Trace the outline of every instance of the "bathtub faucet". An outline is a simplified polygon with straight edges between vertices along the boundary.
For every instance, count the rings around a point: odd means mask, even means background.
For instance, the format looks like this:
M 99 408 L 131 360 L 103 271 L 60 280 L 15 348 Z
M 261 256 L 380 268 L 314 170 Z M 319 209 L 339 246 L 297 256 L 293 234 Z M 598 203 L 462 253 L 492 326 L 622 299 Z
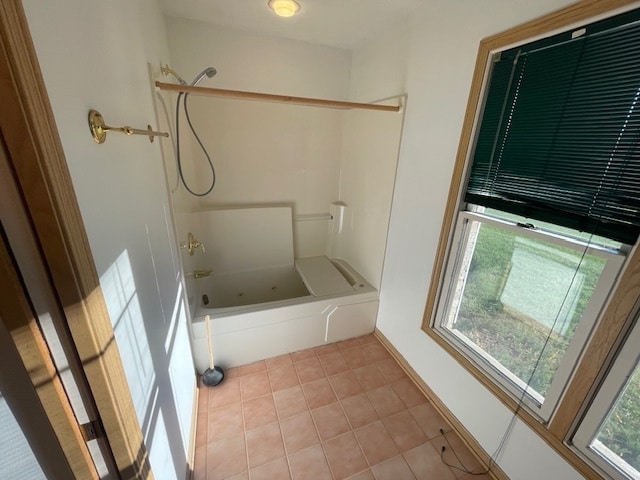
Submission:
M 210 270 L 196 270 L 191 273 L 187 273 L 186 275 L 187 277 L 191 277 L 197 279 L 205 277 L 212 275 L 212 269 L 208 269 Z

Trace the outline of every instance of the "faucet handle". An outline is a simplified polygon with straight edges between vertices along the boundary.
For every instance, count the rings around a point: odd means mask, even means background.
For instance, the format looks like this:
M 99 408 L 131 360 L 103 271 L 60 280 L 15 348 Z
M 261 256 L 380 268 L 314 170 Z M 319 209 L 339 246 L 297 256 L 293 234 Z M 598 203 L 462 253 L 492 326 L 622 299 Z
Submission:
M 204 254 L 205 248 L 204 243 L 200 241 L 195 239 L 195 238 L 191 232 L 189 232 L 187 242 L 181 243 L 179 248 L 186 248 L 190 255 L 194 254 L 195 249 L 201 248 Z

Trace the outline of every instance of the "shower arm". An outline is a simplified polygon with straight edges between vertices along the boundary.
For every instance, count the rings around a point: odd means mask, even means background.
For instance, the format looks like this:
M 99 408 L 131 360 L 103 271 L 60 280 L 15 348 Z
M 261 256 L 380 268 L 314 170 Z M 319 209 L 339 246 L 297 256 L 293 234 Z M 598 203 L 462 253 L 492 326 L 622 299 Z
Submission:
M 171 75 L 175 77 L 181 85 L 188 85 L 186 81 L 174 70 L 168 66 L 168 64 L 163 65 L 165 66 L 161 66 L 161 73 L 165 76 Z

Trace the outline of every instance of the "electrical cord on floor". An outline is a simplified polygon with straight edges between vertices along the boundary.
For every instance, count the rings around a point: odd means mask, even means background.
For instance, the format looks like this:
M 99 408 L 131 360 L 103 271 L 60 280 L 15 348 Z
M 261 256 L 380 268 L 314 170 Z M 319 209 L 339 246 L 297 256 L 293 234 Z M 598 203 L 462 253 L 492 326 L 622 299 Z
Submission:
M 208 195 L 214 188 L 216 181 L 216 174 L 214 166 L 210 156 L 196 132 L 189 115 L 187 101 L 188 93 L 180 92 L 178 96 L 176 104 L 176 157 L 178 170 L 180 179 L 186 190 L 191 194 L 195 196 L 202 197 Z M 183 173 L 180 149 L 180 135 L 179 120 L 180 100 L 182 99 L 186 118 L 191 131 L 205 156 L 211 170 L 212 176 L 212 180 L 210 185 L 204 193 L 198 193 L 192 190 L 188 185 L 184 177 Z
M 441 446 L 440 455 L 441 461 L 446 465 L 451 468 L 462 472 L 466 474 L 477 476 L 484 475 L 490 473 L 492 467 L 491 462 L 489 466 L 482 471 L 478 472 L 473 471 L 466 467 L 450 443 L 444 431 L 441 427 L 439 430 L 448 446 L 448 447 L 452 452 L 460 466 L 447 462 L 444 458 L 444 454 L 447 449 L 448 448 L 444 445 Z

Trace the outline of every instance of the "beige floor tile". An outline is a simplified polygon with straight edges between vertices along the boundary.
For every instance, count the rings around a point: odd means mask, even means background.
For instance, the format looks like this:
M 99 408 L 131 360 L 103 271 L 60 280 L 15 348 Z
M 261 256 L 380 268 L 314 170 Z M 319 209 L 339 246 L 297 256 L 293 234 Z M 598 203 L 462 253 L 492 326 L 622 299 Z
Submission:
M 392 383 L 391 386 L 394 391 L 403 402 L 407 408 L 410 408 L 428 401 L 424 395 L 413 382 L 412 380 L 407 377 L 404 378 Z
M 353 348 L 346 349 L 341 351 L 343 356 L 350 368 L 355 369 L 367 365 L 369 361 L 366 356 L 363 347 L 358 346 Z
M 338 401 L 329 382 L 326 378 L 323 378 L 312 382 L 303 384 L 302 388 L 308 403 L 310 409 L 313 409 Z
M 225 378 L 220 384 L 214 387 L 202 387 L 209 393 L 209 408 L 215 408 L 236 403 L 240 401 L 240 383 L 238 378 L 230 378 L 232 379 Z
M 213 388 L 200 385 L 193 480 L 406 480 L 420 479 L 437 480 L 489 480 L 489 475 L 471 476 L 463 470 L 452 469 L 441 460 L 439 447 L 446 445 L 444 459 L 463 469 L 482 471 L 479 463 L 455 433 L 441 434 L 440 429 L 449 432 L 451 428 L 390 355 L 373 334 L 276 357 L 225 371 L 225 381 Z
M 277 391 L 289 388 L 299 384 L 299 380 L 295 369 L 292 363 L 291 365 L 287 365 L 268 370 L 268 374 L 272 391 Z
M 208 423 L 208 442 L 215 440 L 244 433 L 242 410 L 240 404 L 235 404 L 213 409 L 209 412 Z
M 315 409 L 311 411 L 313 417 L 321 440 L 327 440 L 351 430 L 350 424 L 344 414 L 340 403 L 337 402 Z
M 341 351 L 336 351 L 318 357 L 321 364 L 327 376 L 335 375 L 341 373 L 345 372 L 349 370 L 349 366 L 340 352 Z
M 245 430 L 248 430 L 277 421 L 276 409 L 272 395 L 264 395 L 266 396 L 259 397 L 245 401 L 242 405 L 244 420 Z
M 241 473 L 228 478 L 228 479 L 225 480 L 249 480 L 249 476 L 248 472 L 243 472 Z
M 481 475 L 473 474 L 467 474 L 462 477 L 459 478 L 459 480 L 493 480 L 493 477 L 488 473 L 484 474 L 479 474 Z
M 290 480 L 291 478 L 288 464 L 285 458 L 281 458 L 272 462 L 250 470 L 250 476 L 251 480 Z
M 363 345 L 363 341 L 361 337 L 355 337 L 357 338 L 348 339 L 343 341 L 337 342 L 337 346 L 339 350 L 345 350 L 349 349 Z
M 370 364 L 353 370 L 353 372 L 360 384 L 365 391 L 375 389 L 388 383 L 386 379 L 382 374 L 375 364 Z
M 193 467 L 194 473 L 193 480 L 206 480 L 206 468 L 207 448 L 207 444 L 196 445 L 194 456 L 194 462 Z
M 310 412 L 304 412 L 286 419 L 281 422 L 281 428 L 284 440 L 285 447 L 287 454 L 291 454 L 319 443 L 319 439 Z
M 296 363 L 303 360 L 316 357 L 316 356 L 315 352 L 311 349 L 306 349 L 304 350 L 303 350 L 291 353 L 290 355 L 293 362 Z
M 313 349 L 314 353 L 318 356 L 324 355 L 338 350 L 337 345 L 334 343 L 330 343 L 332 344 L 328 344 L 317 347 Z
M 358 395 L 346 398 L 340 402 L 344 410 L 346 416 L 353 428 L 358 428 L 378 420 L 379 418 L 374 408 L 366 395 L 363 393 Z
M 367 469 L 354 475 L 348 478 L 347 480 L 375 480 L 375 478 L 370 469 Z M 402 480 L 399 478 L 395 479 L 398 480 Z
M 207 446 L 207 458 L 206 462 L 207 476 L 207 480 L 222 480 L 248 470 L 247 459 L 244 434 L 218 439 L 209 442 Z
M 305 359 L 295 363 L 294 365 L 298 375 L 300 383 L 302 384 L 318 380 L 327 377 L 317 357 L 313 356 L 313 357 Z
M 208 414 L 206 413 L 204 414 L 198 413 L 197 419 L 195 444 L 196 446 L 201 445 L 206 445 L 208 438 Z
M 373 466 L 397 455 L 400 453 L 392 438 L 381 421 L 378 421 L 355 430 L 354 432 L 370 466 Z
M 415 421 L 412 415 L 406 410 L 403 411 L 382 420 L 382 421 L 397 447 L 402 452 L 412 449 L 428 441 L 427 437 L 419 425 Z
M 265 364 L 267 369 L 268 370 L 281 367 L 287 365 L 292 365 L 293 361 L 290 354 L 283 355 L 271 358 L 265 360 Z
M 449 428 L 447 423 L 434 407 L 429 403 L 424 403 L 408 409 L 418 424 L 423 430 L 428 438 L 431 439 L 441 435 L 440 429 L 447 431 Z
M 329 381 L 331 384 L 338 399 L 343 399 L 363 392 L 362 388 L 354 374 L 350 371 L 328 377 Z
M 413 480 L 416 478 L 405 460 L 401 455 L 399 455 L 376 465 L 371 468 L 375 476 L 376 480 Z
M 266 370 L 266 365 L 265 361 L 259 361 L 244 366 L 238 367 L 237 371 L 239 376 L 242 376 L 251 374 Z
M 244 401 L 271 393 L 271 388 L 268 376 L 266 370 L 264 371 L 250 374 L 240 377 L 240 382 L 242 401 Z
M 205 387 L 202 383 L 201 378 L 203 377 L 200 377 L 198 389 L 198 412 L 202 412 L 207 410 L 208 406 L 209 393 L 209 389 Z
M 324 447 L 329 465 L 336 480 L 342 480 L 363 470 L 368 466 L 356 439 L 352 431 L 344 434 L 324 442 Z
M 370 343 L 363 346 L 362 347 L 365 357 L 370 363 L 386 360 L 391 358 L 391 357 L 387 350 L 383 346 L 378 343 Z
M 376 362 L 376 365 L 388 382 L 392 382 L 406 377 L 405 373 L 395 360 L 391 359 L 387 359 L 382 361 Z
M 369 343 L 380 343 L 379 341 L 373 333 L 359 337 L 363 345 L 365 345 Z
M 390 385 L 385 385 L 371 391 L 365 392 L 380 418 L 384 418 L 399 412 L 406 408 L 402 401 L 393 390 Z
M 332 480 L 332 476 L 323 450 L 320 445 L 316 445 L 298 452 L 289 456 L 289 461 L 293 480 Z
M 273 395 L 278 415 L 281 421 L 284 419 L 294 415 L 308 410 L 308 406 L 303 392 L 301 386 L 296 386 L 287 389 L 274 392 Z
M 456 478 L 451 469 L 442 462 L 439 454 L 431 443 L 427 442 L 403 454 L 404 457 L 417 479 L 453 480 Z
M 239 367 L 232 367 L 234 368 L 225 369 L 224 372 L 224 379 L 226 382 L 226 380 L 239 377 Z
M 247 452 L 249 464 L 249 468 L 254 468 L 265 464 L 285 456 L 280 428 L 278 423 L 271 423 L 246 432 Z

